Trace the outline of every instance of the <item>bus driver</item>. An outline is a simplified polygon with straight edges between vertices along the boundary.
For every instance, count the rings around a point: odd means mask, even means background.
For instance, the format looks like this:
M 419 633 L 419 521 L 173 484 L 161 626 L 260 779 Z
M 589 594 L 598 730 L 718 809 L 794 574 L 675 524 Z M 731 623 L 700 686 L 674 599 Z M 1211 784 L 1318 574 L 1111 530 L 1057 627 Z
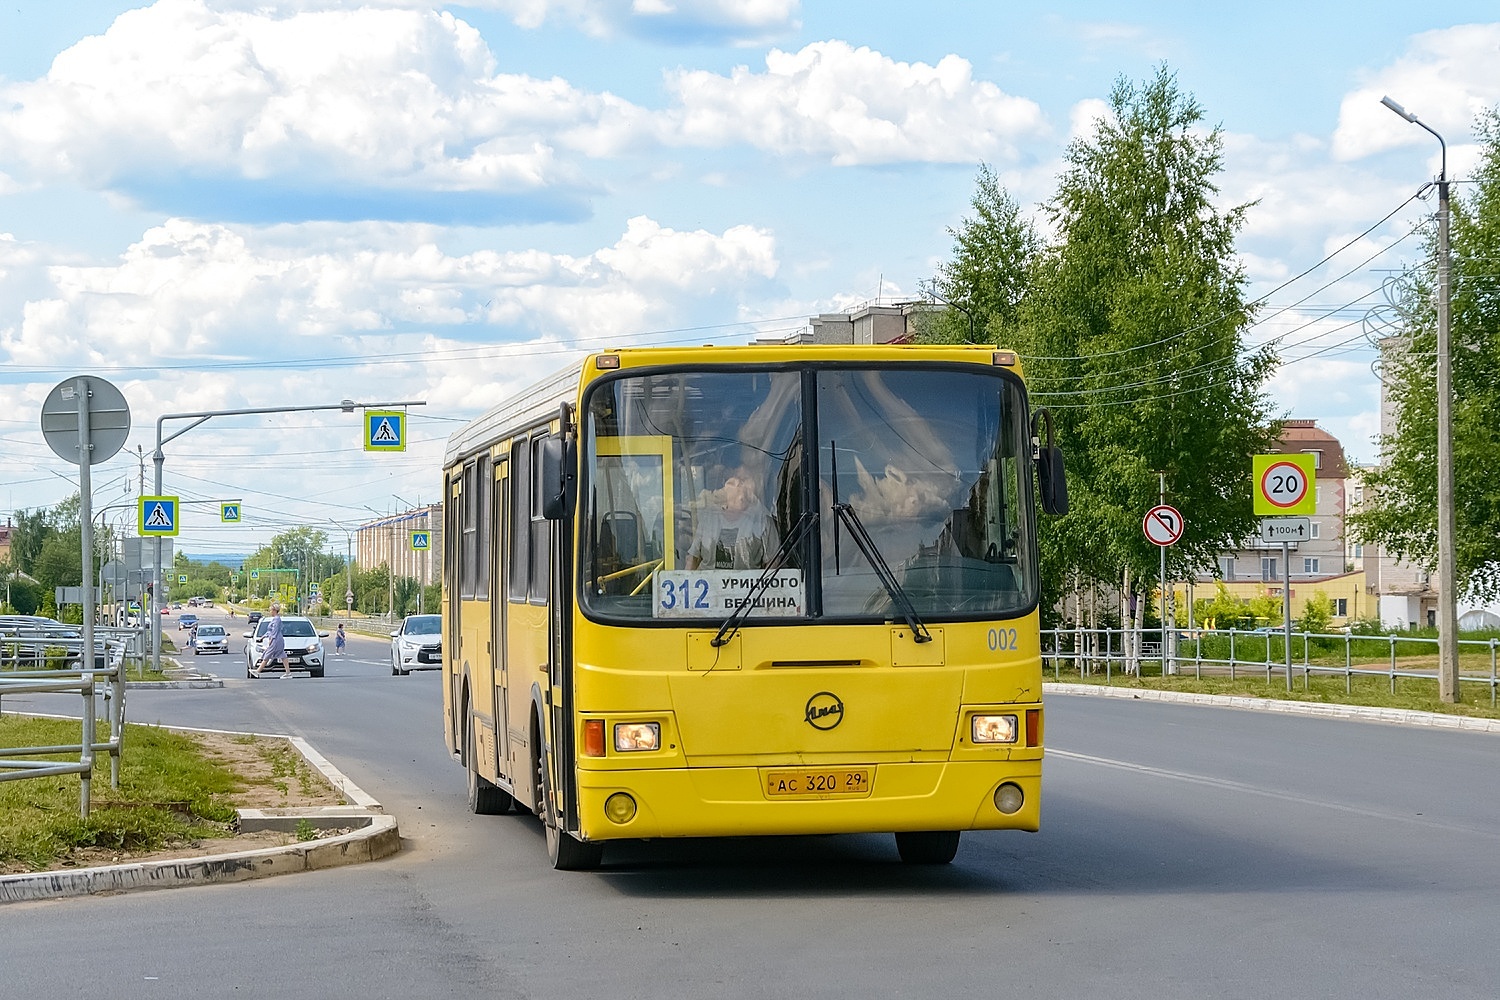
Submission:
M 774 520 L 760 499 L 754 476 L 742 465 L 728 472 L 721 487 L 706 494 L 707 502 L 697 514 L 694 536 L 686 557 L 686 569 L 760 569 L 765 567 L 780 546 L 780 538 Z

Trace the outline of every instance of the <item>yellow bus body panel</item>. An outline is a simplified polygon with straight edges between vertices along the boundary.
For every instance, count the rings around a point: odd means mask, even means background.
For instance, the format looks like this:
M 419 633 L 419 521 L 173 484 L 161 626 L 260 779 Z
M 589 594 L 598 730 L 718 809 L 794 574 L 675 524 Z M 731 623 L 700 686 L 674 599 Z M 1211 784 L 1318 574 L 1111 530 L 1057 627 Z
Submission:
M 707 645 L 714 632 L 665 628 L 617 628 L 579 621 L 575 630 L 575 704 L 579 730 L 587 720 L 603 720 L 607 755 L 578 758 L 580 833 L 586 839 L 716 836 L 955 829 L 1038 829 L 1042 746 L 1025 746 L 1025 711 L 1041 712 L 1041 676 L 1035 614 L 1003 625 L 1006 636 L 1032 636 L 1030 648 L 992 650 L 1000 623 L 948 623 L 930 628 L 941 656 L 913 650 L 904 625 L 753 626 L 717 651 Z M 825 769 L 831 774 L 850 768 L 865 770 L 871 782 L 867 793 L 773 797 L 765 788 L 768 774 Z M 1018 715 L 1018 744 L 973 746 L 968 717 L 977 712 Z M 617 723 L 656 722 L 661 728 L 660 750 L 615 753 L 610 735 Z M 994 806 L 994 790 L 1006 781 L 1019 785 L 1025 795 L 1022 810 L 1006 816 Z M 604 801 L 617 791 L 630 795 L 638 805 L 634 817 L 622 824 L 606 818 Z M 837 703 L 838 724 L 809 710 Z

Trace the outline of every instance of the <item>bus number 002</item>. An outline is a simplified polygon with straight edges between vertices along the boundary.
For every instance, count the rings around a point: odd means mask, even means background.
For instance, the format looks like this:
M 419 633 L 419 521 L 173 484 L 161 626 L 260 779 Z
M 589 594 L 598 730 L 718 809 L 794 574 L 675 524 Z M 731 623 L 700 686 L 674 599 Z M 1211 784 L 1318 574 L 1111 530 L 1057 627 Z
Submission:
M 707 580 L 663 581 L 663 594 L 662 607 L 667 610 L 676 609 L 680 605 L 683 609 L 700 610 L 709 610 L 708 592 L 709 585 Z
M 1017 630 L 1013 628 L 992 628 L 988 630 L 987 640 L 988 648 L 992 651 L 1013 651 L 1017 649 Z

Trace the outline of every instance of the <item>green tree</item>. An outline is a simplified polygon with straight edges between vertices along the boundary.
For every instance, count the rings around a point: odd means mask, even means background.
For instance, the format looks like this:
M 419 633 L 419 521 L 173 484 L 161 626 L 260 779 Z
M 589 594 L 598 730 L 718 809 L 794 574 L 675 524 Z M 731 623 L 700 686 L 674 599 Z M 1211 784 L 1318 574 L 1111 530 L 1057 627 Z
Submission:
M 75 527 L 62 532 L 54 534 L 45 540 L 35 561 L 33 575 L 43 587 L 50 592 L 57 587 L 76 587 L 81 585 L 82 579 L 81 531 Z
M 1299 631 L 1314 633 L 1328 633 L 1332 618 L 1332 609 L 1330 600 L 1324 591 L 1316 590 L 1305 603 L 1303 613 L 1296 621 L 1296 626 Z
M 1458 571 L 1484 600 L 1500 597 L 1500 482 L 1491 473 L 1500 460 L 1500 384 L 1493 375 L 1500 367 L 1500 284 L 1494 280 L 1495 261 L 1500 258 L 1500 108 L 1482 113 L 1476 125 L 1482 155 L 1470 181 L 1451 202 L 1450 244 L 1452 251 L 1450 327 L 1456 554 Z M 1434 290 L 1437 235 L 1429 220 L 1425 261 L 1402 277 L 1402 325 L 1398 339 L 1387 342 L 1382 361 L 1382 377 L 1396 417 L 1394 433 L 1383 438 L 1381 467 L 1363 474 L 1364 504 L 1348 519 L 1351 534 L 1409 562 L 1431 568 L 1436 564 L 1436 320 Z
M 1233 242 L 1249 206 L 1217 209 L 1215 178 L 1222 168 L 1222 132 L 1202 128 L 1203 110 L 1164 67 L 1139 86 L 1119 80 L 1109 96 L 1110 113 L 1090 136 L 1071 142 L 1056 196 L 1045 208 L 1057 238 L 1039 256 L 1030 293 L 1021 305 L 1018 337 L 1035 403 L 1052 409 L 1066 458 L 1072 503 L 1069 516 L 1043 521 L 1044 584 L 1056 595 L 1073 572 L 1112 583 L 1156 577 L 1158 553 L 1141 532 L 1142 515 L 1157 501 L 1163 472 L 1167 499 L 1183 513 L 1187 529 L 1168 555 L 1178 574 L 1205 568 L 1254 529 L 1249 488 L 1251 455 L 1267 450 L 1278 432 L 1263 387 L 1276 362 L 1272 353 L 1247 347 L 1245 332 L 1252 313 Z
M 21 510 L 16 512 L 11 545 L 11 558 L 18 570 L 28 574 L 33 573 L 36 561 L 46 540 L 57 533 L 46 508 L 34 510 Z
M 990 167 L 982 164 L 971 203 L 974 215 L 964 218 L 957 229 L 948 229 L 954 240 L 953 259 L 939 267 L 933 286 L 939 297 L 956 308 L 940 314 L 932 330 L 922 339 L 932 342 L 1006 343 L 1017 325 L 1019 310 L 1030 286 L 1030 269 L 1042 243 L 1032 224 L 1021 216 L 1020 206 L 1009 196 Z

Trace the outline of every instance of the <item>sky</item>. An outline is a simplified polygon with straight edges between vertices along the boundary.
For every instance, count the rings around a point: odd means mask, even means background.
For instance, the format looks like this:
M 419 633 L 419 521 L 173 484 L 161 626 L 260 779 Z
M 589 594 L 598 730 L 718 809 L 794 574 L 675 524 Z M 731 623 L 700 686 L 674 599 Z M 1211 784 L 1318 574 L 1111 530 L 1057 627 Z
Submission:
M 78 490 L 79 466 L 54 455 L 41 432 L 41 407 L 56 385 L 82 374 L 107 380 L 126 397 L 132 427 L 119 453 L 91 467 L 94 511 L 116 527 L 134 521 L 134 494 L 152 491 L 158 425 L 164 438 L 163 492 L 183 498 L 178 549 L 197 559 L 250 551 L 293 526 L 325 531 L 335 552 L 361 522 L 439 500 L 445 439 L 467 420 L 592 349 L 653 344 L 739 343 L 797 332 L 816 314 L 915 298 L 950 254 L 982 163 L 1039 223 L 1072 139 L 1089 136 L 1117 80 L 1141 82 L 1165 66 L 1225 139 L 1220 205 L 1251 204 L 1237 244 L 1250 298 L 1264 302 L 1248 339 L 1275 342 L 1283 363 L 1266 387 L 1278 415 L 1319 421 L 1358 463 L 1378 458 L 1379 388 L 1369 336 L 1381 329 L 1382 282 L 1419 262 L 1418 226 L 1436 210 L 1434 197 L 1413 197 L 1441 168 L 1437 140 L 1380 105 L 1388 94 L 1443 136 L 1457 196 L 1476 161 L 1475 116 L 1500 104 L 1500 15 L 1491 3 L 1291 3 L 1085 2 L 705 0 L 372 0 L 365 4 L 323 0 L 15 0 L 0 6 L 0 515 L 54 505 Z M 410 402 L 404 452 L 367 453 L 360 419 L 333 409 L 192 420 L 163 415 L 337 404 Z M 220 524 L 218 502 L 240 503 L 241 524 Z

